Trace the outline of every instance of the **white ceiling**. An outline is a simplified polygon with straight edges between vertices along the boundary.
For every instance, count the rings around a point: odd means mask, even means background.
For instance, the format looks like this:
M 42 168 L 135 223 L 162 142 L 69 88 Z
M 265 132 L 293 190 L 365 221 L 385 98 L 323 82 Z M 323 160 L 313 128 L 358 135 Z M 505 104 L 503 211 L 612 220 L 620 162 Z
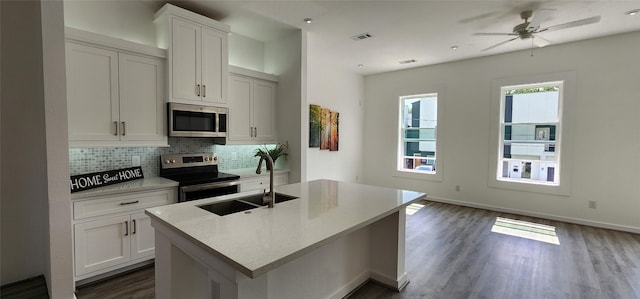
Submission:
M 177 5 L 207 14 L 230 25 L 233 32 L 266 42 L 277 38 L 297 29 L 301 29 L 309 33 L 309 38 L 331 56 L 336 66 L 362 74 L 370 74 L 508 52 L 532 48 L 531 40 L 516 40 L 488 51 L 481 50 L 511 38 L 507 36 L 473 36 L 477 32 L 511 32 L 515 25 L 522 23 L 519 13 L 525 10 L 551 9 L 541 21 L 542 28 L 599 15 L 601 19 L 599 23 L 550 32 L 543 32 L 540 36 L 556 44 L 640 30 L 640 14 L 631 17 L 624 12 L 640 8 L 640 1 L 544 1 L 536 2 L 514 1 L 454 1 L 434 1 L 430 0 L 414 1 L 266 1 L 189 1 L 170 1 Z M 350 36 L 368 32 L 373 38 L 353 42 Z M 416 63 L 402 65 L 397 62 L 414 58 Z M 303 18 L 313 18 L 312 24 L 303 23 Z M 458 46 L 457 50 L 452 50 L 451 46 Z

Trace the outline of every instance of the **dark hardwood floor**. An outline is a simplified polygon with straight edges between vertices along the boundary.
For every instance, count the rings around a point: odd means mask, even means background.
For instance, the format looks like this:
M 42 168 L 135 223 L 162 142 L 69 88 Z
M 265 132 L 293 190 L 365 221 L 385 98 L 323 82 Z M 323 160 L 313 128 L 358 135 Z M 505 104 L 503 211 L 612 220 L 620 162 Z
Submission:
M 407 216 L 406 243 L 406 264 L 410 282 L 402 292 L 397 293 L 370 281 L 350 296 L 351 299 L 360 298 L 626 298 L 640 298 L 640 235 L 579 225 L 432 202 L 424 202 L 425 206 L 414 214 Z M 154 298 L 153 266 L 142 270 L 99 283 L 80 288 L 77 295 L 79 299 L 90 298 Z M 492 232 L 497 216 L 553 226 L 559 241 L 559 245 Z

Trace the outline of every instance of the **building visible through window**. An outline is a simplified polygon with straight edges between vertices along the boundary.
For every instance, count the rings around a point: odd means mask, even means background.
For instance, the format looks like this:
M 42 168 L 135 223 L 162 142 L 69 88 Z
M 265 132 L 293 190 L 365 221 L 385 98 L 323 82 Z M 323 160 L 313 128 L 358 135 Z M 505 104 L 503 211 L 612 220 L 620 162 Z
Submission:
M 559 114 L 562 96 L 562 82 L 550 82 L 548 83 L 502 87 L 501 91 L 502 103 L 500 145 L 499 164 L 498 179 L 502 180 L 529 183 L 559 185 L 558 171 L 559 161 L 559 156 L 556 150 L 559 144 L 560 121 L 561 117 Z
M 437 94 L 424 94 L 420 95 L 400 96 L 401 113 L 400 128 L 401 138 L 400 143 L 400 154 L 398 158 L 398 170 L 411 172 L 434 173 L 437 171 L 436 147 L 437 131 Z

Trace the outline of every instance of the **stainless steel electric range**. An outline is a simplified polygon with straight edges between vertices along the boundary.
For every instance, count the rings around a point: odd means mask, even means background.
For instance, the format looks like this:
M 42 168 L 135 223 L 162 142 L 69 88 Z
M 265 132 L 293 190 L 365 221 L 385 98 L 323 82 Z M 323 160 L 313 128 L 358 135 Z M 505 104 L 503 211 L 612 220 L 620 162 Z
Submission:
M 195 154 L 175 154 L 161 155 L 160 160 L 160 176 L 169 179 L 179 182 L 179 192 L 178 201 L 182 202 L 223 195 L 235 193 L 239 192 L 239 176 L 218 171 L 218 158 L 216 153 L 199 153 Z

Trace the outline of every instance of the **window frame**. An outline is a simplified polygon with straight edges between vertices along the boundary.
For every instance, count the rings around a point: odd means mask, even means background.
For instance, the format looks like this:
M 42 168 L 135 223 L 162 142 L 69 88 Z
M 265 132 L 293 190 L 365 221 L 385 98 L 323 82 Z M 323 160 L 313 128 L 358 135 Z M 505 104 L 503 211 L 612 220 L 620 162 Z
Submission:
M 568 196 L 571 192 L 571 177 L 572 163 L 571 154 L 573 150 L 573 142 L 570 137 L 574 131 L 575 115 L 575 109 L 571 108 L 576 97 L 575 88 L 575 71 L 554 73 L 498 79 L 492 80 L 491 115 L 488 184 L 491 187 L 529 192 L 552 194 Z M 558 103 L 558 125 L 556 131 L 555 153 L 558 157 L 558 161 L 556 173 L 558 178 L 558 184 L 550 184 L 541 182 L 512 180 L 500 178 L 502 168 L 501 159 L 503 152 L 503 129 L 504 115 L 503 110 L 504 104 L 503 87 L 545 85 L 560 82 L 562 85 Z
M 404 89 L 398 90 L 394 93 L 395 114 L 396 136 L 396 151 L 394 159 L 394 170 L 392 176 L 422 180 L 442 182 L 444 169 L 444 140 L 442 132 L 444 132 L 444 105 L 445 91 L 443 87 L 439 86 L 427 86 L 423 88 Z M 404 98 L 414 97 L 422 95 L 429 96 L 436 95 L 436 110 L 437 120 L 435 141 L 436 143 L 435 151 L 436 161 L 436 170 L 432 172 L 428 171 L 417 171 L 407 170 L 402 168 L 404 159 L 403 144 L 403 106 Z

